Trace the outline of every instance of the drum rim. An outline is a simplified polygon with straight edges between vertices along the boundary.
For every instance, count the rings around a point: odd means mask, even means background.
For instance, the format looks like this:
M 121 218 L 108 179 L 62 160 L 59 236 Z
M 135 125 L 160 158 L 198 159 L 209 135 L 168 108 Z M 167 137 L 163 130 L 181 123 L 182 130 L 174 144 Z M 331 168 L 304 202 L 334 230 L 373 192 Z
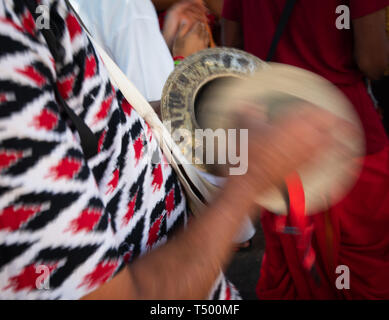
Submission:
M 269 65 L 254 55 L 238 49 L 225 47 L 219 47 L 202 50 L 184 59 L 174 70 L 169 76 L 163 88 L 161 100 L 161 116 L 163 123 L 172 119 L 172 131 L 179 128 L 191 130 L 192 134 L 192 138 L 194 138 L 194 130 L 200 127 L 197 122 L 195 115 L 194 104 L 196 95 L 205 84 L 215 79 L 225 77 L 234 77 L 243 79 L 248 77 L 253 74 L 258 70 L 269 67 Z M 205 68 L 198 70 L 200 65 L 217 61 L 211 57 L 218 57 L 220 63 L 225 56 L 234 57 L 246 61 L 246 65 L 239 71 L 230 64 L 230 68 L 223 65 L 213 65 L 212 70 Z M 184 103 L 180 109 L 185 110 L 186 115 L 182 120 L 183 124 L 178 126 L 174 126 L 174 118 L 170 115 L 175 111 L 170 100 L 170 93 L 175 91 L 175 98 Z M 196 168 L 202 171 L 206 171 L 204 165 L 195 163 L 194 156 L 190 160 L 185 148 L 180 148 L 186 158 L 191 161 Z M 180 76 L 184 76 L 187 79 L 191 79 L 185 87 L 179 87 L 178 84 Z M 206 77 L 196 77 L 193 72 L 198 72 L 200 75 L 203 70 Z M 189 121 L 188 116 L 192 127 L 188 128 Z

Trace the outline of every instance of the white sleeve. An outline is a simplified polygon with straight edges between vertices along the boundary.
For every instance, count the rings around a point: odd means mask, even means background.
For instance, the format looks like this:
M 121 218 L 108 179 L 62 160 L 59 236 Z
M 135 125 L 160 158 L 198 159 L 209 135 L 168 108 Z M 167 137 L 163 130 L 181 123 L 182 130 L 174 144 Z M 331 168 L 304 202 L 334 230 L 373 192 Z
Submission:
M 153 101 L 160 100 L 163 87 L 169 75 L 174 70 L 174 63 L 172 57 L 159 28 L 158 18 L 154 6 L 150 0 L 99 0 L 99 5 L 89 0 L 72 0 L 81 17 L 94 38 L 107 51 L 122 70 L 144 96 L 149 101 Z
M 149 101 L 161 100 L 162 90 L 164 85 L 169 75 L 174 70 L 174 65 L 172 57 L 158 27 L 157 21 L 147 18 L 139 18 L 134 18 L 131 22 L 116 33 L 112 40 L 112 46 L 110 49 L 114 59 L 119 66 L 127 76 L 147 99 Z

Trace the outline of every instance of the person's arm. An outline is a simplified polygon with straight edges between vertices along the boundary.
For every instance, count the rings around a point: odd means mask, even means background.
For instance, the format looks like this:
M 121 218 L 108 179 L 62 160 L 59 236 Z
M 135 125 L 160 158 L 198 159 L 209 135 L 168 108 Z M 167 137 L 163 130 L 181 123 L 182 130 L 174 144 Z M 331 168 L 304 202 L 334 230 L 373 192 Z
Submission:
M 222 46 L 232 47 L 240 49 L 244 49 L 244 36 L 242 26 L 242 15 L 243 5 L 240 0 L 225 0 L 223 7 L 221 24 L 222 28 L 221 36 L 222 38 Z
M 193 220 L 188 229 L 159 249 L 140 259 L 125 269 L 116 277 L 93 293 L 85 297 L 86 299 L 205 299 L 222 268 L 227 262 L 233 252 L 231 242 L 238 231 L 244 216 L 251 206 L 252 196 L 248 196 L 248 190 L 239 189 L 231 185 L 207 211 L 201 213 L 202 218 Z
M 275 126 L 259 129 L 259 115 L 253 113 L 243 116 L 250 124 L 244 127 L 249 128 L 250 136 L 248 148 L 249 152 L 248 171 L 246 175 L 231 177 L 215 201 L 196 219 L 191 222 L 187 229 L 165 245 L 139 259 L 119 273 L 115 278 L 84 298 L 91 299 L 197 299 L 206 298 L 221 269 L 225 267 L 232 253 L 233 241 L 247 212 L 253 212 L 256 197 L 266 190 L 273 183 L 277 183 L 288 173 L 294 170 L 298 165 L 307 161 L 327 144 L 329 136 L 326 132 L 332 122 L 326 113 L 307 111 L 294 116 L 283 123 Z
M 356 61 L 361 71 L 369 78 L 373 80 L 376 80 L 382 77 L 389 64 L 389 44 L 385 28 L 386 24 L 385 9 L 367 15 L 353 20 L 353 26 L 355 45 L 355 55 Z
M 209 10 L 215 15 L 219 18 L 220 18 L 222 14 L 223 4 L 223 0 L 206 0 L 203 2 L 205 2 Z
M 221 21 L 222 31 L 222 45 L 227 47 L 231 47 L 241 49 L 245 48 L 244 47 L 244 42 L 242 30 L 240 23 L 230 20 L 224 18 L 223 17 Z

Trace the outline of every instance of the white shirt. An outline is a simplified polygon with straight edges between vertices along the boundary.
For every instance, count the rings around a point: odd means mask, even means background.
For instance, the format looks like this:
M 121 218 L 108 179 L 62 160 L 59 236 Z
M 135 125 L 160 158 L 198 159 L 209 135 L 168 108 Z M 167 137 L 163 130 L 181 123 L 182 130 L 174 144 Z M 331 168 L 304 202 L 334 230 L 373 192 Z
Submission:
M 132 82 L 148 101 L 160 100 L 163 87 L 169 75 L 174 70 L 174 63 L 169 50 L 160 31 L 157 14 L 151 0 L 71 0 L 71 1 L 87 28 L 95 39 L 108 53 Z

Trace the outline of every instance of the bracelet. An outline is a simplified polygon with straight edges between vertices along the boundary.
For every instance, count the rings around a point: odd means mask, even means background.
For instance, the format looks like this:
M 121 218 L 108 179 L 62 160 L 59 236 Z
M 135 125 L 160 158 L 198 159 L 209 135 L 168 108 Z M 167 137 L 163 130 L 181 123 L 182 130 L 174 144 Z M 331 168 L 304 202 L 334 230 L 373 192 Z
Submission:
M 182 61 L 185 59 L 183 56 L 175 56 L 174 58 L 173 56 L 174 64 L 175 66 L 179 65 L 181 62 Z

